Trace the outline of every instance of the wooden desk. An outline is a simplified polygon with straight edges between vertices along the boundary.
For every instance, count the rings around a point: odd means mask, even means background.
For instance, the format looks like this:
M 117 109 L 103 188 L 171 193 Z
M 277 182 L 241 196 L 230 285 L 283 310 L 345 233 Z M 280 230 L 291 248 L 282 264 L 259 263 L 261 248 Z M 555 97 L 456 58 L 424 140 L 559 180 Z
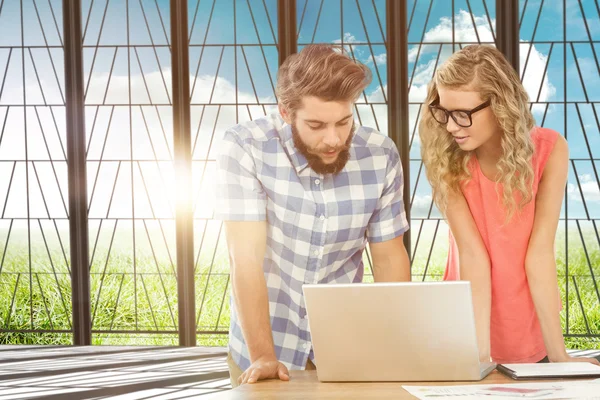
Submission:
M 336 383 L 322 383 L 318 381 L 316 371 L 291 371 L 291 379 L 287 382 L 277 380 L 261 381 L 255 384 L 249 384 L 243 385 L 231 391 L 220 394 L 209 399 L 348 399 L 391 399 L 402 400 L 415 398 L 402 388 L 402 385 L 428 386 L 441 385 L 494 384 L 507 383 L 524 383 L 524 381 L 515 381 L 494 370 L 485 380 L 477 382 L 436 382 L 432 383 L 418 382 L 405 383 L 397 382 Z

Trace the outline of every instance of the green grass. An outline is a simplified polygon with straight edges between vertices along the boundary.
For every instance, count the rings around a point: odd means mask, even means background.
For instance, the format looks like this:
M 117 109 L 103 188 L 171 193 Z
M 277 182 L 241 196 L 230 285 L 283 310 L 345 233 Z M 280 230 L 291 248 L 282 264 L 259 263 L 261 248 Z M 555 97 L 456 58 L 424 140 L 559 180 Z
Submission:
M 132 255 L 127 253 L 113 254 L 107 259 L 106 251 L 97 253 L 91 269 L 91 309 L 94 331 L 176 331 L 178 322 L 177 284 L 174 268 L 166 257 L 157 261 L 151 256 L 138 256 L 134 267 Z M 64 262 L 62 267 L 55 262 L 51 264 L 47 255 L 32 259 L 32 275 L 28 272 L 29 258 L 21 255 L 27 254 L 26 246 L 17 250 L 15 245 L 7 254 L 0 278 L 0 329 L 15 331 L 40 330 L 71 330 L 71 303 L 70 276 Z M 212 254 L 200 257 L 195 282 L 198 329 L 204 331 L 227 331 L 229 324 L 229 271 L 223 249 L 219 249 L 211 269 Z M 93 334 L 93 344 L 116 345 L 178 345 L 178 334 L 124 333 Z M 54 333 L 0 332 L 0 344 L 72 344 L 71 334 Z M 221 346 L 227 344 L 227 335 L 198 335 L 198 345 Z M 51 254 L 52 260 L 60 258 L 60 254 Z M 43 254 L 32 250 L 32 254 Z
M 91 302 L 94 330 L 127 331 L 175 331 L 177 324 L 177 289 L 174 267 L 165 255 L 158 256 L 156 262 L 152 254 L 138 252 L 135 267 L 131 252 L 119 251 L 106 260 L 107 251 L 98 250 L 91 271 Z M 5 259 L 0 279 L 0 329 L 17 331 L 36 330 L 70 330 L 71 302 L 70 277 L 62 253 L 51 253 L 52 265 L 44 248 L 32 248 L 32 275 L 29 274 L 29 259 L 26 247 L 12 246 Z M 600 334 L 600 306 L 592 276 L 592 272 L 600 284 L 600 251 L 594 237 L 587 234 L 586 239 L 588 253 L 586 257 L 579 236 L 569 235 L 569 334 Z M 200 254 L 195 281 L 198 329 L 205 331 L 227 331 L 229 324 L 229 272 L 224 245 L 220 243 L 213 261 L 212 249 Z M 440 280 L 445 266 L 447 246 L 447 231 L 441 225 L 434 241 L 431 228 L 420 240 L 413 260 L 413 280 Z M 178 345 L 177 334 L 116 333 L 92 335 L 94 345 Z M 0 332 L 0 344 L 71 344 L 73 336 L 69 333 Z M 589 348 L 600 349 L 600 339 L 566 337 L 566 343 L 569 348 Z M 557 249 L 557 265 L 559 273 L 559 287 L 563 301 L 566 297 L 564 247 Z M 198 345 L 223 346 L 227 344 L 227 335 L 198 335 Z M 365 253 L 365 282 L 373 281 Z M 561 314 L 562 324 L 566 326 L 567 310 L 565 306 Z M 417 230 L 413 230 L 413 244 L 416 240 Z M 585 311 L 585 319 L 579 301 L 580 297 Z M 588 257 L 593 268 L 588 266 Z

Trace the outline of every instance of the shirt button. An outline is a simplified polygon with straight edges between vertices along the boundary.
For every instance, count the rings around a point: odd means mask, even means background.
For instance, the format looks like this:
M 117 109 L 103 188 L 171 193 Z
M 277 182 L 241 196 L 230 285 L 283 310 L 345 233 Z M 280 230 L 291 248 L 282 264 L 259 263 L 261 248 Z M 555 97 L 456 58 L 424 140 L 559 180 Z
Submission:
M 322 221 L 326 220 L 325 219 L 325 216 L 323 215 L 322 215 L 318 218 Z
M 315 179 L 314 183 L 317 185 L 319 185 L 321 181 L 319 180 L 321 179 Z
M 320 255 L 319 254 L 319 250 L 314 250 L 313 254 L 316 256 Z

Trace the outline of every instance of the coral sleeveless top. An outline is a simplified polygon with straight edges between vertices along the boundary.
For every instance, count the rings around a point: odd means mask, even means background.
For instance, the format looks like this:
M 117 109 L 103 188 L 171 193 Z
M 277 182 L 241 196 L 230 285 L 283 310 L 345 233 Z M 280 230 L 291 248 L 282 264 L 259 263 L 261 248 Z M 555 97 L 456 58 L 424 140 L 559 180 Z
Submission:
M 539 323 L 528 284 L 525 267 L 525 258 L 534 222 L 535 202 L 539 183 L 546 163 L 559 135 L 553 130 L 535 127 L 531 133 L 535 149 L 532 161 L 534 170 L 533 199 L 521 212 L 516 212 L 507 224 L 505 210 L 502 204 L 502 186 L 484 176 L 476 157 L 471 160 L 469 167 L 473 178 L 464 185 L 462 190 L 489 256 L 491 264 L 491 281 L 492 293 L 490 339 L 492 360 L 499 363 L 517 363 L 536 362 L 547 356 Z M 444 280 L 460 280 L 458 249 L 454 238 L 450 232 L 449 252 Z

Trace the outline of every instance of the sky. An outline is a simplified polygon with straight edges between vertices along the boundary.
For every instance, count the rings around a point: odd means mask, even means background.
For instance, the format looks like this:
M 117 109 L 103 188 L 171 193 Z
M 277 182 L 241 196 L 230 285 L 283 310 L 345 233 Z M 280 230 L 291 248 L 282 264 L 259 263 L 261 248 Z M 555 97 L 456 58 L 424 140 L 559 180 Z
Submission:
M 173 153 L 171 103 L 170 26 L 168 0 L 84 0 L 82 9 L 86 103 L 86 132 L 88 140 L 88 189 L 90 200 L 90 218 L 173 218 L 175 172 L 170 164 Z M 4 77 L 0 91 L 0 204 L 3 218 L 66 218 L 68 193 L 65 157 L 66 153 L 61 0 L 4 1 L 0 14 L 0 76 Z M 274 111 L 274 86 L 277 72 L 276 25 L 276 0 L 189 0 L 191 118 L 194 165 L 193 177 L 195 218 L 210 218 L 214 201 L 211 193 L 215 151 L 220 135 L 233 124 Z M 597 60 L 600 32 L 599 16 L 593 0 L 566 0 L 566 20 L 563 30 L 563 1 L 521 1 L 521 71 L 525 87 L 533 100 L 552 103 L 532 105 L 537 123 L 556 130 L 567 137 L 574 162 L 570 169 L 566 209 L 570 218 L 600 218 L 600 192 L 591 158 L 600 159 L 600 134 L 597 120 L 600 80 Z M 412 213 L 414 218 L 427 218 L 431 204 L 430 190 L 423 172 L 419 178 L 418 108 L 436 66 L 462 44 L 479 41 L 493 44 L 495 25 L 495 1 L 474 0 L 408 0 L 409 58 L 411 152 L 411 190 L 414 194 Z M 310 42 L 343 43 L 357 59 L 372 68 L 374 80 L 357 104 L 357 121 L 387 134 L 385 24 L 385 0 L 297 0 L 297 11 L 300 48 Z M 25 168 L 24 159 L 39 160 Z M 575 42 L 563 45 L 563 39 Z

